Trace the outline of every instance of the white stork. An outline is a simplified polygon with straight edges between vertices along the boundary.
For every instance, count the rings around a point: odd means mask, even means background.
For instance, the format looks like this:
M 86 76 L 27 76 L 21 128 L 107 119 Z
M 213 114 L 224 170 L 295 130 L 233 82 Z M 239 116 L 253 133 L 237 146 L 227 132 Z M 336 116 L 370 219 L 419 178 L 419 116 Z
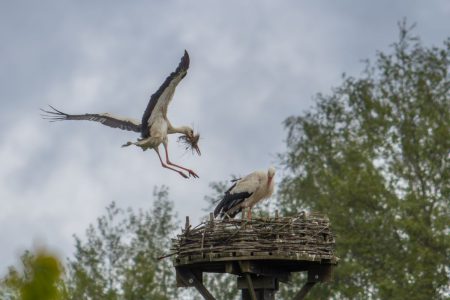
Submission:
M 198 175 L 192 170 L 173 163 L 170 161 L 168 153 L 168 134 L 179 133 L 185 135 L 181 138 L 186 142 L 201 156 L 201 152 L 197 144 L 199 139 L 199 134 L 195 135 L 193 130 L 190 126 L 175 127 L 171 124 L 167 117 L 168 106 L 172 99 L 176 88 L 179 82 L 186 76 L 190 60 L 186 50 L 176 70 L 169 75 L 157 91 L 151 96 L 142 118 L 141 122 L 133 119 L 116 116 L 108 113 L 94 114 L 89 113 L 80 115 L 71 115 L 60 111 L 51 106 L 51 111 L 40 109 L 47 114 L 42 116 L 50 121 L 69 120 L 86 120 L 99 122 L 107 126 L 124 130 L 140 132 L 142 137 L 135 142 L 129 142 L 121 146 L 137 145 L 144 151 L 148 149 L 154 149 L 157 153 L 163 167 L 177 172 L 185 178 L 189 177 L 183 172 L 174 168 L 175 167 L 188 172 L 189 176 L 198 177 Z M 163 161 L 158 148 L 161 143 L 163 144 L 165 151 L 166 165 Z
M 256 171 L 242 178 L 231 180 L 235 183 L 226 191 L 224 196 L 214 210 L 214 217 L 218 216 L 223 217 L 227 215 L 232 218 L 237 214 L 242 211 L 243 208 L 248 208 L 247 218 L 251 219 L 251 208 L 260 201 L 271 196 L 274 189 L 274 182 L 273 178 L 275 174 L 275 169 L 271 167 L 266 171 Z

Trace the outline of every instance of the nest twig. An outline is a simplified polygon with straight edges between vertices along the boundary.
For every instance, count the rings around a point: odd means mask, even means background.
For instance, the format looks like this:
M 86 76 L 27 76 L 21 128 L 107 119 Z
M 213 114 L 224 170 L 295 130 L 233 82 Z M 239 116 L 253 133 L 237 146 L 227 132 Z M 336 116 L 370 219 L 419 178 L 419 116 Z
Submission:
M 231 252 L 233 256 L 243 253 L 274 253 L 282 255 L 297 255 L 317 257 L 324 259 L 335 259 L 335 238 L 331 231 L 329 219 L 325 216 L 317 213 L 307 214 L 302 212 L 294 217 L 257 218 L 252 220 L 234 219 L 213 220 L 206 221 L 187 232 L 182 232 L 172 242 L 171 255 L 177 255 L 177 259 L 191 256 L 218 257 Z
M 187 135 L 182 135 L 178 137 L 178 142 L 182 144 L 185 148 L 185 150 L 188 150 L 192 152 L 193 154 L 195 150 L 199 155 L 200 153 L 198 143 L 200 138 L 200 134 L 197 133 L 197 134 L 191 136 Z

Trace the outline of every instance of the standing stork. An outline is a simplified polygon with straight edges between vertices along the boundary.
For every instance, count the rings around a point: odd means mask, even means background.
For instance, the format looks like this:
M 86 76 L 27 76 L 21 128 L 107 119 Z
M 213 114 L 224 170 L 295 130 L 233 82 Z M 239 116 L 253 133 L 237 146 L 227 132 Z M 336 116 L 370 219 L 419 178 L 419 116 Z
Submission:
M 176 168 L 186 171 L 191 176 L 198 178 L 198 175 L 192 170 L 171 162 L 168 153 L 168 134 L 178 133 L 184 135 L 180 138 L 187 143 L 191 149 L 195 150 L 198 155 L 202 155 L 198 146 L 199 134 L 194 135 L 193 129 L 189 126 L 173 127 L 167 117 L 168 106 L 172 100 L 176 88 L 180 81 L 186 76 L 190 60 L 186 49 L 184 55 L 175 71 L 170 74 L 156 92 L 151 96 L 142 118 L 141 122 L 133 119 L 116 116 L 109 113 L 93 114 L 89 113 L 80 115 L 72 115 L 62 112 L 51 106 L 51 110 L 46 110 L 40 109 L 45 113 L 43 117 L 51 121 L 68 120 L 86 120 L 99 122 L 107 126 L 141 133 L 141 137 L 135 142 L 128 142 L 121 147 L 133 145 L 139 146 L 143 151 L 150 149 L 154 149 L 158 156 L 163 167 L 177 172 L 185 178 L 189 178 L 186 174 Z M 160 143 L 164 145 L 166 163 L 162 160 L 159 150 Z
M 232 180 L 234 183 L 225 193 L 221 201 L 219 202 L 214 211 L 214 217 L 218 216 L 223 217 L 227 215 L 232 218 L 242 211 L 243 208 L 249 208 L 246 218 L 251 219 L 252 214 L 251 210 L 253 206 L 262 200 L 271 196 L 274 189 L 274 182 L 273 178 L 275 174 L 275 169 L 271 167 L 266 171 L 256 171 L 242 178 Z

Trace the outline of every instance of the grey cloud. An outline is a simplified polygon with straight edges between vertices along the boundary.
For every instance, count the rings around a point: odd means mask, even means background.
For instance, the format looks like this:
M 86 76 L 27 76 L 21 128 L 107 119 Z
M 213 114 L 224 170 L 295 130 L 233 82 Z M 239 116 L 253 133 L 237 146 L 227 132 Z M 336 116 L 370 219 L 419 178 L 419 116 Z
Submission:
M 0 120 L 0 228 L 12 228 L 0 232 L 2 242 L 0 270 L 13 262 L 18 248 L 29 247 L 36 236 L 45 236 L 50 245 L 60 245 L 62 256 L 71 255 L 72 233 L 82 234 L 84 229 L 100 215 L 109 201 L 114 200 L 121 206 L 144 207 L 151 205 L 153 186 L 165 184 L 171 188 L 171 197 L 180 216 L 189 215 L 195 221 L 203 216 L 203 196 L 209 193 L 208 182 L 228 179 L 231 174 L 245 174 L 275 163 L 274 155 L 284 149 L 285 133 L 281 124 L 286 117 L 308 109 L 316 92 L 328 93 L 331 87 L 339 84 L 342 71 L 357 76 L 362 68 L 361 59 L 374 57 L 377 49 L 387 49 L 397 36 L 396 22 L 405 16 L 412 22 L 418 22 L 417 32 L 428 43 L 437 44 L 448 35 L 450 12 L 448 2 L 392 1 L 370 2 L 351 1 L 330 3 L 290 1 L 281 3 L 270 1 L 246 2 L 238 1 L 218 2 L 208 1 L 124 2 L 120 1 L 86 2 L 25 1 L 0 3 L 0 99 L 1 103 Z M 138 136 L 88 122 L 65 122 L 50 124 L 40 119 L 38 108 L 51 104 L 69 113 L 110 112 L 139 119 L 151 95 L 176 65 L 185 48 L 191 53 L 191 69 L 178 88 L 168 115 L 174 124 L 193 125 L 200 130 L 202 157 L 187 155 L 171 136 L 170 151 L 172 160 L 197 170 L 201 178 L 197 180 L 186 180 L 161 168 L 157 156 L 151 151 L 143 152 L 137 148 L 121 149 L 121 144 Z

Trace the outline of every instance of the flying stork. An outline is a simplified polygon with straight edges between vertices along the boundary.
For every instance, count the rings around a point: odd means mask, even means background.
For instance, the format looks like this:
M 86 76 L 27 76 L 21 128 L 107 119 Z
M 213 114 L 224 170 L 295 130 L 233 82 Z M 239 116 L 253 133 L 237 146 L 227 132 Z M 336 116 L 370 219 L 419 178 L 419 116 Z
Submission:
M 154 149 L 158 156 L 163 167 L 177 172 L 185 178 L 189 178 L 186 174 L 176 168 L 186 171 L 191 176 L 198 178 L 198 175 L 194 171 L 171 162 L 168 153 L 168 134 L 178 133 L 184 135 L 179 138 L 187 143 L 191 149 L 196 151 L 198 155 L 202 155 L 198 146 L 199 134 L 194 135 L 193 129 L 189 126 L 173 127 L 167 117 L 168 106 L 172 99 L 176 88 L 180 81 L 186 76 L 190 60 L 186 49 L 184 55 L 175 71 L 170 74 L 156 92 L 151 96 L 142 118 L 141 122 L 136 120 L 113 115 L 109 113 L 94 114 L 90 113 L 77 115 L 73 115 L 62 112 L 51 106 L 51 110 L 46 110 L 40 109 L 45 113 L 43 117 L 51 121 L 70 120 L 85 120 L 99 122 L 107 126 L 135 132 L 140 132 L 141 136 L 136 142 L 129 142 L 121 146 L 124 147 L 134 145 L 140 147 L 143 151 L 150 149 Z M 166 163 L 164 163 L 159 152 L 159 144 L 163 144 L 165 151 L 165 159 Z
M 252 207 L 260 201 L 271 196 L 274 189 L 274 182 L 273 178 L 275 174 L 275 169 L 271 167 L 266 171 L 256 171 L 242 178 L 232 180 L 234 183 L 225 193 L 222 199 L 215 208 L 214 213 L 215 218 L 218 214 L 222 219 L 225 216 L 234 217 L 244 208 L 248 208 L 247 217 L 250 220 L 252 215 L 251 211 Z

